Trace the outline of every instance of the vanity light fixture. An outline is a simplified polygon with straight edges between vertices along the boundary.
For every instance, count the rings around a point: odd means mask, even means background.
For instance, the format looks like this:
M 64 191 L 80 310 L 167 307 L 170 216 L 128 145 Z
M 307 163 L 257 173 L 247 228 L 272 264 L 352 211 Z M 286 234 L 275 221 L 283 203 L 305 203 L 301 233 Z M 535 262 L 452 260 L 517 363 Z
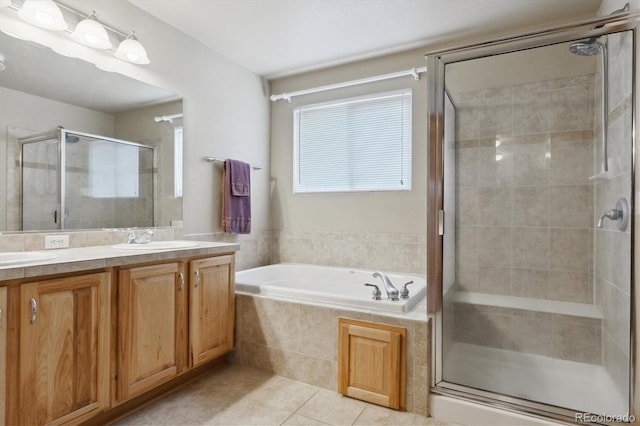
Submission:
M 150 63 L 145 49 L 141 43 L 140 43 L 135 35 L 135 31 L 132 31 L 120 44 L 115 53 L 115 57 L 122 60 L 136 64 L 148 64 Z
M 19 17 L 23 20 L 31 24 L 45 29 L 61 31 L 67 29 L 68 25 L 64 18 L 60 9 L 56 3 L 52 0 L 25 0 L 24 4 L 18 12 Z
M 97 19 L 95 11 L 93 11 L 88 17 L 78 23 L 71 35 L 72 39 L 81 44 L 98 49 L 112 49 L 112 44 L 105 28 Z
M 0 7 L 7 7 L 16 11 L 21 19 L 30 24 L 46 29 L 69 32 L 73 40 L 83 45 L 93 48 L 112 51 L 117 59 L 136 64 L 145 65 L 151 63 L 144 47 L 138 40 L 134 31 L 127 34 L 99 22 L 95 10 L 87 16 L 86 12 L 81 12 L 55 0 L 24 0 L 21 7 L 16 0 L 0 0 Z M 72 32 L 64 18 L 72 18 L 71 22 L 78 22 Z M 115 50 L 111 40 L 118 41 L 118 48 Z

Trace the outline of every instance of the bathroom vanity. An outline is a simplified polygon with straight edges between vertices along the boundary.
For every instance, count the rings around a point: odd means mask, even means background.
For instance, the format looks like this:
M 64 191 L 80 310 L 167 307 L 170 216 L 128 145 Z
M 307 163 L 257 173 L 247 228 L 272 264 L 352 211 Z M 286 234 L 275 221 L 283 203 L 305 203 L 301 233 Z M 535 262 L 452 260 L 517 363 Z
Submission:
M 55 259 L 0 267 L 0 424 L 68 424 L 104 422 L 120 416 L 184 383 L 217 364 L 234 346 L 234 261 L 237 244 L 199 243 L 197 247 L 166 250 L 132 250 L 110 247 L 90 247 L 54 251 Z

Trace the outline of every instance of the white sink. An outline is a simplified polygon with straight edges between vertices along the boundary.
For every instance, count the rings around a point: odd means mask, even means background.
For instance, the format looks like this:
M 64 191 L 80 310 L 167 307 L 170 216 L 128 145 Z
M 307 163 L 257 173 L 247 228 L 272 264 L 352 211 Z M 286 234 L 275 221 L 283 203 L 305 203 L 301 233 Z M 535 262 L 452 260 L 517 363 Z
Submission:
M 148 243 L 142 244 L 127 244 L 125 243 L 114 245 L 113 248 L 121 249 L 136 250 L 165 250 L 187 248 L 193 247 L 197 247 L 199 244 L 193 241 L 176 240 L 174 241 L 156 241 Z
M 4 253 L 0 253 L 0 266 L 17 265 L 22 264 L 42 261 L 49 260 L 56 258 L 54 254 L 45 253 L 41 252 L 6 252 Z

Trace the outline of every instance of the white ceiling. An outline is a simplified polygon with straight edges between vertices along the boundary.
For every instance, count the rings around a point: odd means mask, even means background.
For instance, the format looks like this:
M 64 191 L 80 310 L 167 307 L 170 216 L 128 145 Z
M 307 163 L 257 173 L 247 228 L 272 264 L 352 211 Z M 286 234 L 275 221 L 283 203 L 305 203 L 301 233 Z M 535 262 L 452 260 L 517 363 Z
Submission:
M 470 37 L 490 37 L 501 33 L 516 32 L 535 26 L 546 26 L 555 21 L 586 16 L 596 11 L 602 0 L 180 0 L 128 0 L 133 4 L 192 37 L 251 71 L 268 78 L 273 78 L 417 47 Z

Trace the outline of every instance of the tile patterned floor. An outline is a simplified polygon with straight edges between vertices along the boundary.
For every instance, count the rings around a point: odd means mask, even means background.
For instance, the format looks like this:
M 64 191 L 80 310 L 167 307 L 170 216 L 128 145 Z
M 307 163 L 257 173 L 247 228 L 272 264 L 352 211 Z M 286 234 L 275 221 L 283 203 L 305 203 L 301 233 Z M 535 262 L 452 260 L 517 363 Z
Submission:
M 384 425 L 413 426 L 447 426 L 453 424 L 411 413 L 395 411 L 342 396 L 332 391 L 249 368 L 234 366 L 225 366 L 208 374 L 175 393 L 118 422 L 118 426 L 130 425 L 177 426 L 206 425 L 272 425 L 295 426 L 345 425 L 364 426 Z

